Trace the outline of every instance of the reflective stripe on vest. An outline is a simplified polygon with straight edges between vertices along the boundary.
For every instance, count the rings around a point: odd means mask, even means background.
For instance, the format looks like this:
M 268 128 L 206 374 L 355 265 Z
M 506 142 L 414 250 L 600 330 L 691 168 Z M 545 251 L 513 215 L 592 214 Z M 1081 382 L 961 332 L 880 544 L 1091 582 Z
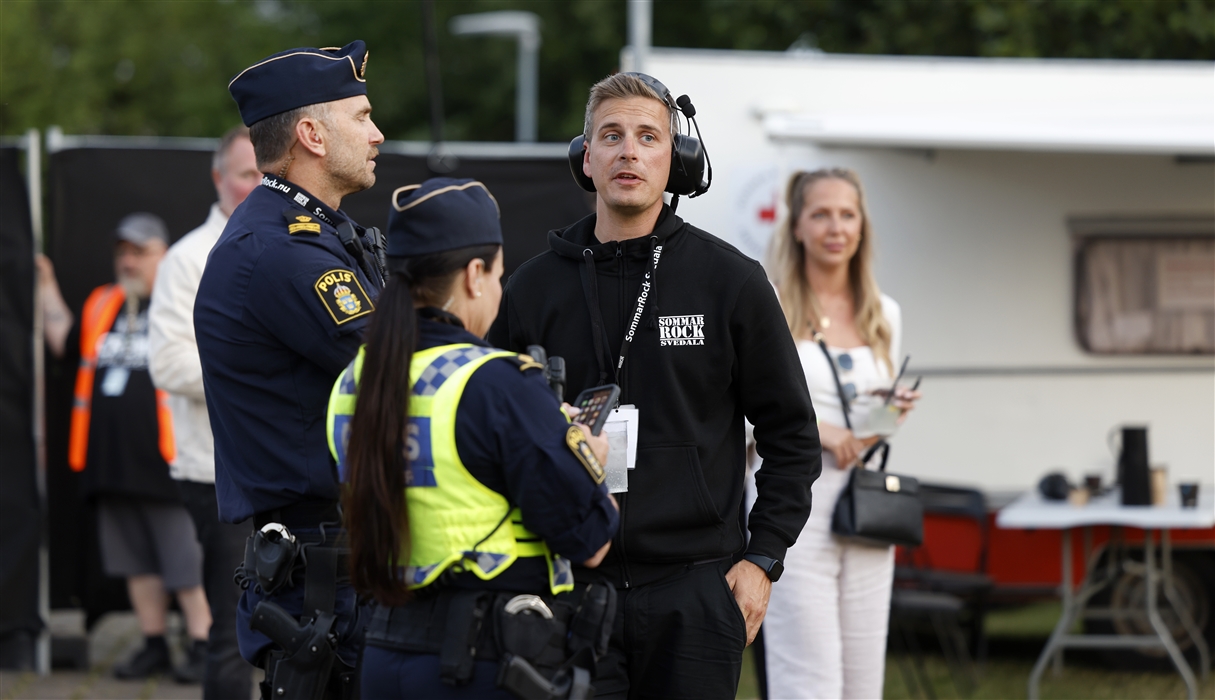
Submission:
M 70 427 L 68 460 L 71 470 L 78 472 L 85 468 L 91 415 L 91 401 L 100 346 L 106 335 L 111 329 L 125 301 L 125 295 L 120 285 L 110 284 L 96 288 L 87 299 L 82 310 L 80 341 L 80 361 L 76 381 Z M 156 390 L 158 433 L 158 446 L 163 459 L 171 463 L 175 458 L 175 444 L 167 392 Z
M 574 589 L 570 561 L 552 554 L 543 540 L 523 526 L 519 509 L 511 506 L 507 498 L 482 484 L 466 469 L 459 457 L 455 437 L 456 414 L 464 388 L 474 372 L 492 359 L 517 356 L 513 353 L 467 344 L 438 346 L 415 353 L 409 370 L 412 383 L 406 448 L 409 458 L 406 476 L 406 494 L 410 530 L 409 563 L 403 569 L 403 579 L 411 590 L 432 584 L 445 570 L 470 571 L 485 581 L 502 574 L 518 557 L 545 557 L 551 590 L 554 594 Z M 327 437 L 343 483 L 346 479 L 346 445 L 365 353 L 363 348 L 336 381 L 331 394 L 327 419 Z

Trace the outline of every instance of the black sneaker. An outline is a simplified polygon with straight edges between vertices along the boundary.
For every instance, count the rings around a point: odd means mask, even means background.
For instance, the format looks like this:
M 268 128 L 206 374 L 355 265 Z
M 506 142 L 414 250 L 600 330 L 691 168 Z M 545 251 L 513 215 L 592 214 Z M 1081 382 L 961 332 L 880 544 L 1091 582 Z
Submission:
M 162 645 L 146 645 L 125 663 L 114 667 L 113 673 L 116 678 L 123 679 L 143 679 L 157 673 L 168 671 L 171 667 L 171 660 L 166 646 Z
M 186 657 L 183 664 L 174 669 L 174 677 L 177 682 L 183 684 L 199 684 L 203 681 L 207 654 L 207 640 L 192 640 L 186 652 Z

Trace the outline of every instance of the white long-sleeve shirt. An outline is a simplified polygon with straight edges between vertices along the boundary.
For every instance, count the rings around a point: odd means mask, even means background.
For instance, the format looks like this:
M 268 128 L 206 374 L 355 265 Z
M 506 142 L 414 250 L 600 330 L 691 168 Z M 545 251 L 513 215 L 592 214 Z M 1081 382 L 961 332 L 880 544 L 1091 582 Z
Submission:
M 187 234 L 170 247 L 158 268 L 149 313 L 149 368 L 153 382 L 159 388 L 169 393 L 177 455 L 170 467 L 170 474 L 175 479 L 214 484 L 215 478 L 213 437 L 206 406 L 201 368 L 193 321 L 194 302 L 209 253 L 219 238 L 229 218 L 214 203 L 204 224 Z

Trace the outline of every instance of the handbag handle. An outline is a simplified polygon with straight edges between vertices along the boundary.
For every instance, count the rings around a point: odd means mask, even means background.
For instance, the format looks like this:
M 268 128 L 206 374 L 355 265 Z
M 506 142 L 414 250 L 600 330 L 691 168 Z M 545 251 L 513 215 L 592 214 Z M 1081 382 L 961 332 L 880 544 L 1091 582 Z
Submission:
M 814 335 L 817 343 L 827 360 L 836 386 L 840 401 L 846 426 L 851 433 L 852 425 L 850 419 L 850 406 L 841 382 L 834 359 L 830 354 L 821 333 L 815 331 Z M 878 470 L 884 472 L 889 458 L 890 444 L 883 438 L 871 446 L 859 460 L 860 464 L 867 464 L 879 449 L 883 451 L 882 460 Z

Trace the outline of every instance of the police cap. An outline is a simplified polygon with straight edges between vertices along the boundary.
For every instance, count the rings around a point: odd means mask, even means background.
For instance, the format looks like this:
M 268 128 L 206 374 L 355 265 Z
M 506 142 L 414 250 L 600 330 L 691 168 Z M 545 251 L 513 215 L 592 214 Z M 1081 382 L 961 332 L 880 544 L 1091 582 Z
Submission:
M 497 202 L 481 182 L 469 179 L 433 178 L 420 184 L 398 188 L 393 194 L 387 234 L 387 255 L 393 257 L 412 257 L 479 245 L 503 243 Z
M 250 126 L 263 119 L 307 105 L 322 103 L 367 94 L 364 74 L 369 53 L 363 41 L 356 40 L 341 48 L 296 48 L 277 53 L 250 66 L 233 78 L 228 87 L 237 104 L 244 124 Z

